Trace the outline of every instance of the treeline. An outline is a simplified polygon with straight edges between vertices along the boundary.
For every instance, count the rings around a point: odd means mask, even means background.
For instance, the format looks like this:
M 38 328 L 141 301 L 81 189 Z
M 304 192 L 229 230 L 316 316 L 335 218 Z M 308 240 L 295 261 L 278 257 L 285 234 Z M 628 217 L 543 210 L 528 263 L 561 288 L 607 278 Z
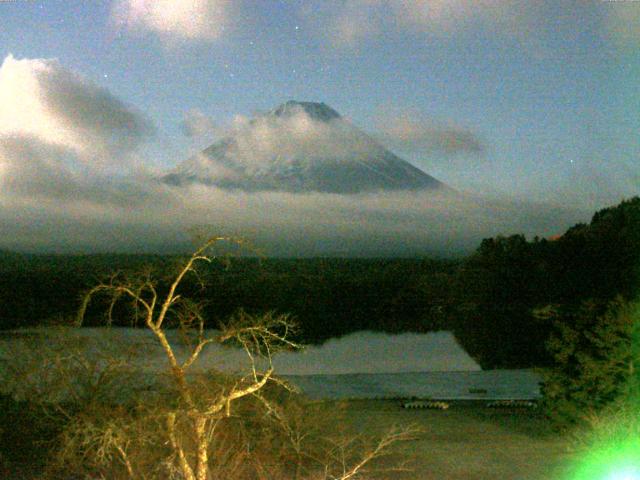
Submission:
M 437 285 L 445 284 L 458 267 L 457 262 L 425 259 L 342 259 L 334 258 L 302 259 L 244 258 L 240 257 L 200 266 L 199 275 L 186 278 L 182 289 L 184 296 L 204 303 L 204 312 L 212 328 L 241 308 L 255 314 L 271 310 L 281 313 L 289 313 L 301 326 L 301 339 L 306 342 L 321 342 L 329 338 L 362 329 L 395 331 L 427 331 L 443 328 L 440 316 L 432 314 L 441 302 L 441 298 L 424 293 L 443 289 Z M 6 252 L 0 256 L 0 325 L 5 329 L 44 323 L 57 323 L 71 320 L 78 309 L 83 292 L 117 272 L 125 276 L 148 274 L 160 279 L 160 290 L 167 288 L 167 281 L 183 257 L 178 256 L 124 255 L 23 255 Z M 96 301 L 88 313 L 86 325 L 104 325 L 105 306 Z M 122 305 L 114 311 L 114 324 L 130 325 L 133 313 Z
M 536 310 L 550 305 L 568 312 L 578 310 L 585 301 L 605 306 L 618 297 L 625 303 L 637 296 L 640 285 L 640 198 L 635 197 L 614 207 L 604 209 L 596 213 L 589 224 L 578 224 L 571 228 L 562 236 L 553 240 L 535 238 L 529 242 L 521 235 L 486 239 L 472 256 L 465 260 L 456 273 L 456 282 L 449 299 L 453 305 L 449 324 L 456 325 L 459 340 L 486 367 L 546 365 L 551 361 L 546 342 L 556 327 L 551 319 L 535 314 Z
M 619 295 L 630 300 L 638 290 L 640 258 L 640 198 L 635 197 L 616 206 L 596 212 L 590 224 L 577 224 L 558 239 L 526 239 L 521 235 L 484 239 L 474 254 L 462 260 L 450 261 L 423 259 L 274 259 L 239 258 L 214 263 L 184 284 L 184 295 L 205 303 L 205 314 L 212 328 L 240 308 L 256 314 L 269 310 L 292 315 L 301 326 L 301 341 L 318 342 L 361 329 L 425 332 L 442 329 L 453 330 L 461 343 L 485 367 L 522 367 L 546 365 L 551 359 L 544 345 L 555 327 L 551 321 L 534 314 L 535 310 L 548 305 L 560 305 L 569 309 L 587 300 L 605 303 Z M 24 255 L 4 251 L 0 256 L 0 328 L 12 328 L 46 322 L 68 321 L 77 310 L 82 293 L 116 270 L 129 275 L 150 273 L 157 278 L 167 278 L 181 258 L 172 256 L 134 255 Z M 130 325 L 133 313 L 123 304 L 114 311 L 115 324 Z M 89 311 L 88 324 L 104 324 L 104 306 L 98 303 Z

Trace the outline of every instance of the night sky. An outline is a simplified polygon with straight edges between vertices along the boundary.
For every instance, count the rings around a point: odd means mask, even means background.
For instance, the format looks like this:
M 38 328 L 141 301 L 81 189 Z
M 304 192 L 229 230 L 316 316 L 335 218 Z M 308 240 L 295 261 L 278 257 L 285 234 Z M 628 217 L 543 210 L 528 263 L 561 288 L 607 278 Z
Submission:
M 136 250 L 166 246 L 194 225 L 247 235 L 283 254 L 408 254 L 466 250 L 484 236 L 506 233 L 553 235 L 580 221 L 588 221 L 591 212 L 638 193 L 640 181 L 640 1 L 378 0 L 308 1 L 132 0 L 96 2 L 64 0 L 0 2 L 0 227 L 3 231 L 0 248 L 55 251 Z M 454 202 L 411 193 L 350 196 L 330 195 L 254 194 L 197 188 L 175 193 L 150 181 L 224 136 L 235 125 L 291 99 L 324 102 L 394 152 L 463 195 Z

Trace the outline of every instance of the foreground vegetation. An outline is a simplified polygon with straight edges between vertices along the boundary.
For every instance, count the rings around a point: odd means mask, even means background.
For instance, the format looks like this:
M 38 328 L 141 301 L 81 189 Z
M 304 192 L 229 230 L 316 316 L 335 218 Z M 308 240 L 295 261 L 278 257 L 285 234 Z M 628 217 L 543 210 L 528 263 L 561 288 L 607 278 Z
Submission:
M 350 401 L 313 403 L 307 407 L 308 424 L 315 425 L 314 435 L 327 434 L 356 442 L 355 448 L 371 448 L 371 443 L 361 441 L 362 436 L 372 438 L 382 435 L 390 428 L 399 424 L 415 424 L 424 431 L 410 441 L 399 443 L 368 466 L 366 478 L 409 480 L 445 479 L 450 480 L 541 480 L 569 478 L 561 474 L 573 465 L 578 453 L 572 450 L 572 437 L 554 432 L 542 415 L 533 411 L 488 409 L 481 403 L 462 405 L 454 404 L 448 411 L 418 410 L 403 410 L 396 400 L 356 400 Z M 49 451 L 39 444 L 35 448 L 32 442 L 46 437 L 41 431 L 35 432 L 32 422 L 14 407 L 1 427 L 11 427 L 2 445 L 2 451 L 8 458 L 5 473 L 20 471 L 22 475 L 12 477 L 29 479 L 37 472 L 45 471 L 44 465 L 52 458 Z M 271 448 L 281 448 L 270 436 Z M 256 446 L 260 450 L 268 443 L 267 439 Z M 328 447 L 325 443 L 316 445 L 317 450 Z M 33 467 L 30 472 L 24 470 L 29 466 Z M 53 432 L 45 432 L 51 439 Z M 335 440 L 333 448 L 341 444 Z

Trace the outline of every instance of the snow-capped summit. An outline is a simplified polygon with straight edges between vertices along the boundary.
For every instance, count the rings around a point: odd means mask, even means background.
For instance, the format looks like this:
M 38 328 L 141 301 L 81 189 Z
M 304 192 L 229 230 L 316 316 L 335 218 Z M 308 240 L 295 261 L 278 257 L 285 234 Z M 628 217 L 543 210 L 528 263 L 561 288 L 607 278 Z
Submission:
M 228 189 L 251 191 L 319 192 L 347 194 L 376 191 L 431 189 L 446 187 L 442 183 L 389 151 L 368 135 L 354 126 L 333 109 L 324 103 L 289 101 L 266 113 L 242 123 L 229 135 L 180 165 L 162 178 L 165 183 L 176 186 L 197 183 Z
M 292 100 L 282 104 L 270 112 L 273 116 L 286 118 L 304 112 L 311 120 L 323 121 L 327 122 L 333 120 L 341 118 L 338 112 L 322 102 L 303 102 Z

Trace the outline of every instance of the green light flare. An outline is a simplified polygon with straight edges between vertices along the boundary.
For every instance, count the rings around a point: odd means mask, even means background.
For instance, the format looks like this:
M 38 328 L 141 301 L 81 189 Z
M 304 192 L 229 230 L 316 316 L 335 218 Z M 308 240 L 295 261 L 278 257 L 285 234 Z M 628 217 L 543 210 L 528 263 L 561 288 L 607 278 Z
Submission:
M 623 390 L 621 398 L 595 417 L 597 420 L 592 431 L 579 436 L 583 452 L 572 464 L 568 474 L 562 480 L 640 480 L 640 308 L 637 301 L 633 306 L 632 317 L 635 321 L 631 330 L 631 343 L 630 360 L 626 386 Z
M 577 466 L 567 480 L 640 480 L 640 438 L 631 438 L 625 442 L 606 445 L 593 449 L 577 462 Z
M 627 468 L 616 470 L 610 475 L 605 480 L 636 480 L 640 479 L 640 470 L 634 467 L 630 467 L 632 468 Z

